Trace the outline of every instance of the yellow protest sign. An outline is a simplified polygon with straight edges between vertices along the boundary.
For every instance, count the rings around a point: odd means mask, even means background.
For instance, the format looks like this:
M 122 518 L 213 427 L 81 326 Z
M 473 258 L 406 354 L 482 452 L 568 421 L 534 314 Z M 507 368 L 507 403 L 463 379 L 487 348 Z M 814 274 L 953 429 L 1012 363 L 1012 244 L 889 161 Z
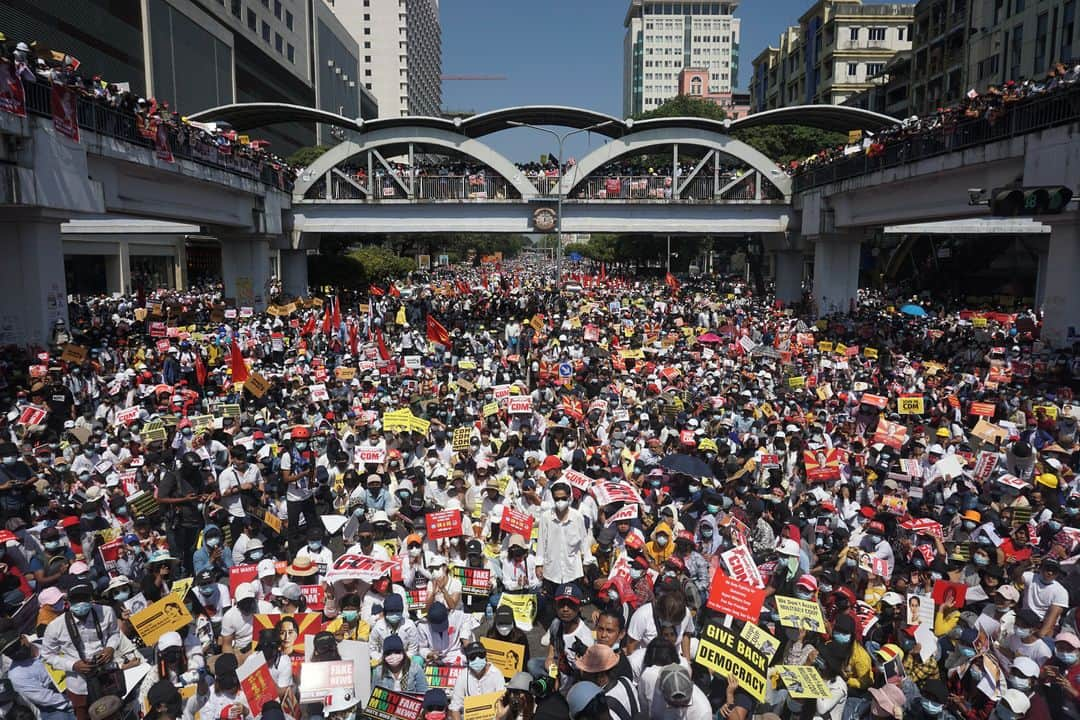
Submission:
M 193 583 L 194 580 L 191 576 L 174 581 L 171 586 L 171 594 L 177 596 L 181 601 L 185 598 Z
M 490 663 L 500 670 L 506 679 L 512 678 L 514 674 L 521 671 L 523 666 L 524 648 L 521 644 L 507 642 L 490 638 L 481 638 L 480 642 L 484 645 L 487 651 L 487 657 Z
M 504 690 L 464 697 L 463 720 L 494 720 L 496 716 Z
M 834 350 L 835 353 L 839 355 L 846 355 L 847 349 L 848 349 L 846 345 L 842 343 L 836 343 Z
M 501 595 L 499 605 L 510 607 L 514 614 L 515 622 L 520 625 L 531 626 L 536 616 L 536 601 L 535 596 L 528 594 L 517 594 L 505 592 Z
M 43 663 L 50 678 L 58 691 L 62 693 L 66 691 L 66 673 L 64 670 L 55 668 L 47 663 Z
M 459 369 L 464 370 L 475 370 L 477 367 L 475 361 L 471 360 L 461 360 L 458 365 Z
M 865 358 L 870 359 L 878 359 L 878 350 L 874 348 L 868 347 L 863 348 L 863 354 Z
M 243 388 L 257 398 L 261 398 L 269 390 L 270 384 L 261 374 L 255 372 L 250 374 L 248 378 L 243 384 Z
M 732 631 L 724 627 L 718 619 L 710 619 L 702 630 L 694 662 L 719 675 L 726 676 L 734 674 L 739 681 L 740 686 L 760 702 L 764 702 L 766 686 L 766 676 L 769 660 L 766 656 L 748 643 L 743 641 Z
M 384 430 L 395 431 L 410 431 L 412 426 L 413 414 L 410 409 L 405 409 L 385 412 L 382 417 L 382 423 Z
M 972 319 L 972 323 L 973 327 L 978 328 L 983 328 L 987 327 L 988 323 L 987 318 L 983 317 L 976 317 Z
M 130 622 L 147 647 L 153 646 L 164 633 L 178 630 L 192 622 L 192 617 L 183 602 L 174 595 L 170 594 L 135 614 L 130 617 Z
M 642 349 L 624 349 L 620 351 L 620 357 L 623 359 L 633 359 L 637 360 L 644 359 L 644 355 Z
M 529 324 L 537 334 L 541 333 L 544 328 L 544 320 L 542 315 L 538 314 L 534 315 Z
M 826 684 L 815 667 L 806 665 L 781 665 L 776 667 L 778 676 L 783 682 L 791 698 L 804 699 L 829 698 L 831 694 Z
M 770 661 L 778 649 L 781 642 L 775 637 L 759 627 L 750 623 L 745 623 L 741 632 L 740 637 L 750 644 Z
M 452 437 L 452 450 L 455 452 L 461 452 L 469 449 L 472 427 L 468 426 L 465 426 L 454 429 Z
M 898 413 L 902 415 L 922 415 L 924 412 L 924 396 L 901 395 L 897 400 Z
M 789 387 L 793 389 L 801 388 L 805 386 L 805 376 L 797 376 L 793 377 L 789 377 L 787 381 Z
M 826 627 L 821 608 L 817 601 L 804 600 L 786 596 L 774 595 L 781 626 L 802 629 L 814 632 L 825 632 Z
M 497 401 L 493 401 L 484 405 L 482 411 L 483 417 L 489 417 L 498 414 L 499 410 L 499 405 Z
M 282 520 L 270 510 L 265 510 L 263 518 L 263 522 L 276 533 L 280 534 L 283 528 Z
M 1058 408 L 1053 405 L 1037 405 L 1032 407 L 1034 411 L 1043 410 L 1046 416 L 1052 419 L 1056 420 L 1058 415 Z
M 335 378 L 342 381 L 350 381 L 356 377 L 357 372 L 357 368 L 351 367 L 340 366 L 335 368 Z
M 819 352 L 824 353 L 831 353 L 834 348 L 833 342 L 829 341 L 818 341 L 818 348 Z
M 831 384 L 827 383 L 816 388 L 816 393 L 820 400 L 824 402 L 831 398 L 833 395 Z

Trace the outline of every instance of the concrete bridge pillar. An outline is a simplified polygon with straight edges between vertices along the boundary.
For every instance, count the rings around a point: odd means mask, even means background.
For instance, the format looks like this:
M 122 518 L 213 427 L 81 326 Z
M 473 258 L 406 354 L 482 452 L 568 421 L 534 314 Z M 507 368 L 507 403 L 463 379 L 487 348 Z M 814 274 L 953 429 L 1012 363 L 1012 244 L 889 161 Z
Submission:
M 804 264 L 804 256 L 802 250 L 780 250 L 775 253 L 775 297 L 787 305 L 800 302 L 802 298 L 802 287 Z
M 0 345 L 13 344 L 49 345 L 57 318 L 68 324 L 68 311 L 63 246 L 60 225 L 63 220 L 42 215 L 0 222 L 0 285 L 4 290 L 4 300 L 0 305 Z
M 282 289 L 285 294 L 304 298 L 308 293 L 308 273 L 307 254 L 306 250 L 282 249 L 280 253 L 280 260 Z
M 847 314 L 856 300 L 858 288 L 861 245 L 861 234 L 857 231 L 848 231 L 834 234 L 822 234 L 815 243 L 813 295 L 819 315 L 823 316 L 836 313 Z
M 270 244 L 267 236 L 223 234 L 219 236 L 222 248 L 222 275 L 225 297 L 234 298 L 238 307 L 253 307 L 257 313 L 267 307 L 269 281 L 272 274 Z
M 1052 227 L 1045 265 L 1040 257 L 1037 293 L 1042 290 L 1043 327 L 1041 337 L 1044 342 L 1055 348 L 1066 346 L 1080 339 L 1080 274 L 1080 214 L 1074 213 L 1057 219 L 1041 220 Z

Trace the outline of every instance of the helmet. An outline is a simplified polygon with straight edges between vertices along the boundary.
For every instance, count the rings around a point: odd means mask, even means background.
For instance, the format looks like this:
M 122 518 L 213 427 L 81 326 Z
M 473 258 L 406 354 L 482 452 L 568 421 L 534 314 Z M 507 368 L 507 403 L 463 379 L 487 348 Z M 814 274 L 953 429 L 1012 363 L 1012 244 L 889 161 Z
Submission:
M 291 429 L 290 438 L 294 440 L 301 439 L 306 439 L 310 438 L 310 429 L 305 426 L 296 426 Z

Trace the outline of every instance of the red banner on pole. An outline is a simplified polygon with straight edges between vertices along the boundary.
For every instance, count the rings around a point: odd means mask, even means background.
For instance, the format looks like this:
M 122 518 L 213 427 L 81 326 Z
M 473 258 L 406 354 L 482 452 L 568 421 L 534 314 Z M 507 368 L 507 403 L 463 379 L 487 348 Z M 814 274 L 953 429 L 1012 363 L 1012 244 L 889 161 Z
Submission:
M 0 64 L 0 110 L 21 117 L 26 117 L 25 94 L 22 82 L 18 75 L 15 65 L 11 61 L 3 60 Z
M 156 126 L 155 135 L 155 149 L 157 158 L 165 162 L 172 163 L 175 161 L 170 142 L 167 128 L 164 123 L 159 122 Z
M 716 571 L 710 586 L 709 594 L 706 605 L 711 609 L 756 624 L 759 618 L 764 599 L 764 590 L 734 580 L 720 571 Z
M 78 143 L 80 139 L 77 115 L 77 96 L 71 88 L 63 85 L 52 84 L 50 103 L 54 128 L 57 132 L 68 137 Z

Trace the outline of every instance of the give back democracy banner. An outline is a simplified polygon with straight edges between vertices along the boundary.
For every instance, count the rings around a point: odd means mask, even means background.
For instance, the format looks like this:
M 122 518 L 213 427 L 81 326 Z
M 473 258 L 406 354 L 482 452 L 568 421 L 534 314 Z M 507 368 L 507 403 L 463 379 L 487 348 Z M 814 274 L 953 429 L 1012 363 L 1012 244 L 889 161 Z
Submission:
M 734 673 L 742 687 L 759 702 L 765 702 L 766 678 L 769 661 L 769 656 L 753 646 L 751 640 L 723 626 L 718 619 L 711 619 L 701 631 L 695 661 L 709 670 L 725 677 Z

